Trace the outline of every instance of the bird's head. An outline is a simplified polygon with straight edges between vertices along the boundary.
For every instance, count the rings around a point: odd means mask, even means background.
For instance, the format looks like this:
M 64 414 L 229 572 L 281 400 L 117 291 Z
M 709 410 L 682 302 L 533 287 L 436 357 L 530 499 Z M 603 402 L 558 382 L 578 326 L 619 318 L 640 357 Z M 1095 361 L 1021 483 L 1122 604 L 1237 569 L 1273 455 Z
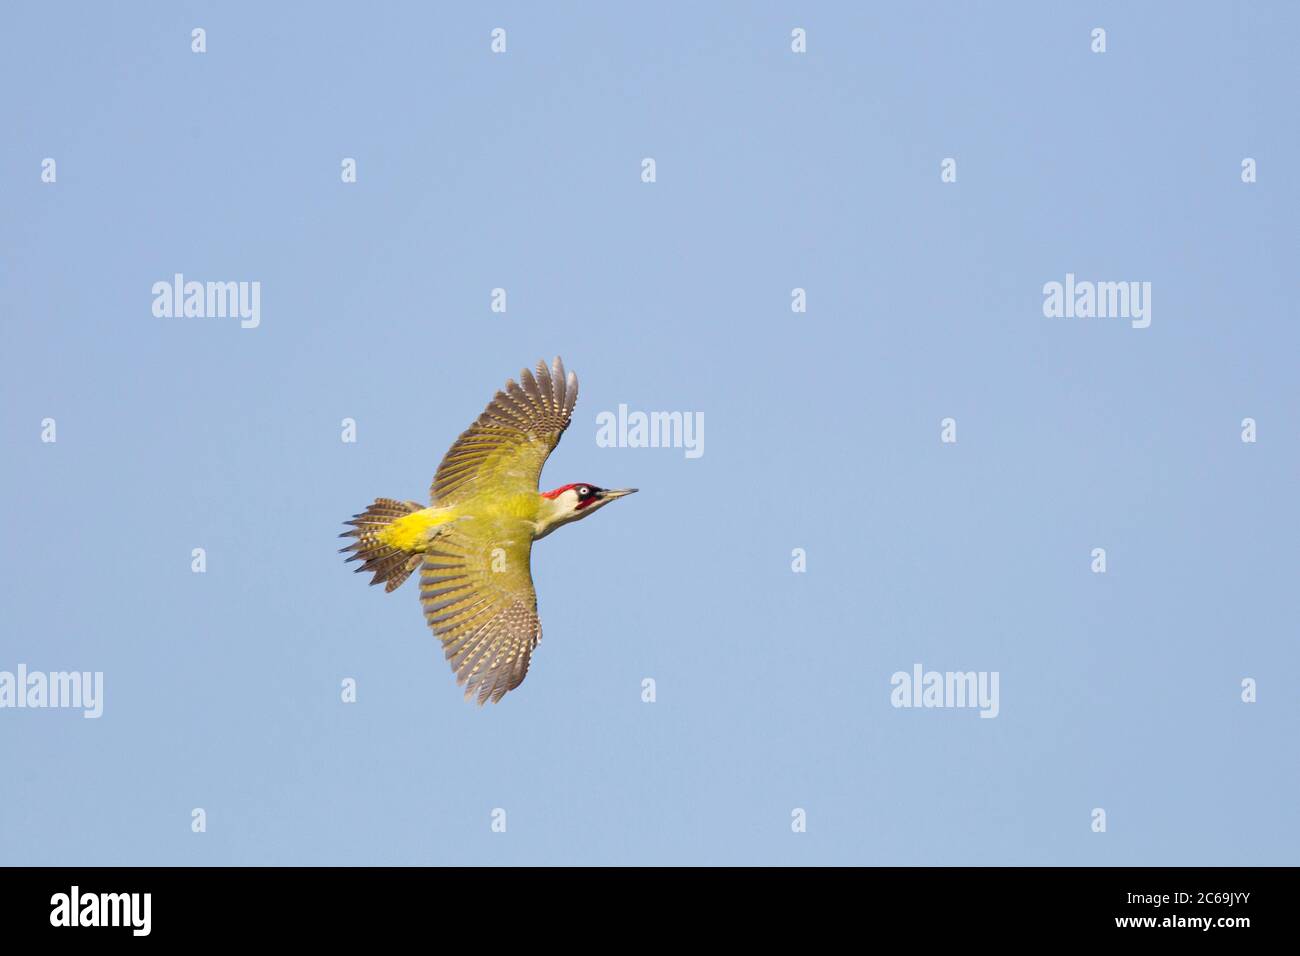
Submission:
M 565 485 L 542 494 L 543 502 L 542 523 L 544 528 L 539 538 L 559 526 L 588 516 L 614 500 L 636 492 L 636 488 L 614 489 L 605 489 L 590 483 L 581 482 Z

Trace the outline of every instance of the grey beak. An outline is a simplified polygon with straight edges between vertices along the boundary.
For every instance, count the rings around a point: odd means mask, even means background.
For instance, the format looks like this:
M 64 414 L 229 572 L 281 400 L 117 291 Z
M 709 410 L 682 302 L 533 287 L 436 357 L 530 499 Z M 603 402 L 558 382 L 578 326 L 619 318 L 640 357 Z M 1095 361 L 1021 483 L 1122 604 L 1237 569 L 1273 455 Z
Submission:
M 604 489 L 601 493 L 601 498 L 606 499 L 614 499 L 623 497 L 637 492 L 640 489 L 632 488 L 625 489 Z

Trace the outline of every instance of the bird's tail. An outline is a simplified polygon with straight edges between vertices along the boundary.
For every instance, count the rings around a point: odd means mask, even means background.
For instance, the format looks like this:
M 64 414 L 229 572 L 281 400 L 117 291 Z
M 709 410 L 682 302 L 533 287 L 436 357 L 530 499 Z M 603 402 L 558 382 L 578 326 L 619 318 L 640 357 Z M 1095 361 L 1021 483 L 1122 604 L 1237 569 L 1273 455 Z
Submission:
M 357 541 L 341 549 L 339 553 L 354 552 L 347 561 L 362 561 L 356 572 L 373 572 L 372 586 L 386 581 L 385 592 L 391 592 L 401 585 L 422 561 L 421 555 L 391 543 L 385 532 L 394 521 L 420 510 L 424 507 L 416 502 L 403 502 L 386 498 L 378 498 L 363 512 L 344 524 L 353 526 L 352 530 L 343 532 L 339 537 L 355 537 Z

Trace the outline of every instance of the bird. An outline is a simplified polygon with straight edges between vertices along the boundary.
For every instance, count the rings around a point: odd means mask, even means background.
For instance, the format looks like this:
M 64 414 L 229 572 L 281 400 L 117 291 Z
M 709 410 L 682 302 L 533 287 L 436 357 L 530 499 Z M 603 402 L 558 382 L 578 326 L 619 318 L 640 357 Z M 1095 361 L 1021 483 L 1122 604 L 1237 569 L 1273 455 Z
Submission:
M 637 492 L 636 488 L 605 489 L 589 482 L 567 483 L 545 492 L 538 490 L 542 467 L 569 425 L 578 395 L 578 379 L 557 356 L 550 368 L 540 360 L 534 372 L 523 368 L 518 383 L 509 378 L 474 422 L 445 453 L 432 481 L 428 507 L 417 501 L 379 498 L 344 524 L 352 527 L 339 536 L 357 539 L 339 551 L 362 563 L 354 570 L 374 573 L 370 585 L 385 584 L 385 592 L 393 592 L 419 567 L 420 597 L 427 625 L 438 638 L 467 700 L 496 703 L 523 682 L 542 632 L 531 571 L 531 545 L 562 526 L 586 518 L 616 500 Z

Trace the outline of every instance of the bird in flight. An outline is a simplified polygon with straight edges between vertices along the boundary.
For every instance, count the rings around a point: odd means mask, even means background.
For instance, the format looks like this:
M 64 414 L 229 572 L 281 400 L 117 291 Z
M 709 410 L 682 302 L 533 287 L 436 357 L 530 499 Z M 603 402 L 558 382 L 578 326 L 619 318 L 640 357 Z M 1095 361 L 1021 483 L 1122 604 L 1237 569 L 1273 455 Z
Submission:
M 557 356 L 551 368 L 539 360 L 535 373 L 523 369 L 519 383 L 509 379 L 474 423 L 456 441 L 443 458 L 432 482 L 429 505 L 380 497 L 346 524 L 353 527 L 340 536 L 357 539 L 340 552 L 352 552 L 347 561 L 362 561 L 357 572 L 373 572 L 372 585 L 384 582 L 387 593 L 397 589 L 418 566 L 420 570 L 421 599 L 427 624 L 439 638 L 466 699 L 495 702 L 522 683 L 541 633 L 530 567 L 531 545 L 557 528 L 587 516 L 638 489 L 604 489 L 588 482 L 571 483 L 540 493 L 538 484 L 543 465 L 569 424 L 578 394 L 578 381 Z

